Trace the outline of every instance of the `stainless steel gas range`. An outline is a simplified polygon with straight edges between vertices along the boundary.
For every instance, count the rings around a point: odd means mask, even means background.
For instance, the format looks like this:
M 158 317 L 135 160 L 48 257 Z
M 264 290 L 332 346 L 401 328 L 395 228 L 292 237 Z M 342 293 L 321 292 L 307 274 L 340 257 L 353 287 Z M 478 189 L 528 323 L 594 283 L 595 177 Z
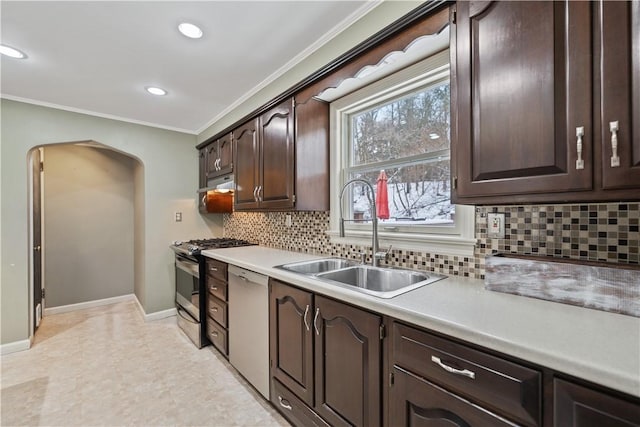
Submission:
M 243 240 L 224 238 L 214 238 L 210 239 L 190 240 L 185 242 L 179 241 L 174 242 L 171 246 L 175 253 L 176 303 L 178 325 L 199 349 L 209 344 L 205 331 L 202 327 L 202 319 L 206 319 L 205 308 L 206 291 L 205 282 L 205 260 L 201 254 L 201 250 L 247 246 L 256 244 Z

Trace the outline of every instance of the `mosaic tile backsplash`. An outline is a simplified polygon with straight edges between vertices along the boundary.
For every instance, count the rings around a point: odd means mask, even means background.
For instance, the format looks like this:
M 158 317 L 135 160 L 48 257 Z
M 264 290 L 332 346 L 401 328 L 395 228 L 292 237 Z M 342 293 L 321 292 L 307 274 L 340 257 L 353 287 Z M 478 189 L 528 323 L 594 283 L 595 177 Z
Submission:
M 386 265 L 485 279 L 485 257 L 492 253 L 499 252 L 546 255 L 555 257 L 616 263 L 640 264 L 640 202 L 627 203 L 575 204 L 477 207 L 475 216 L 477 245 L 473 257 L 464 257 L 393 249 Z M 280 212 L 258 213 L 237 212 L 224 215 L 224 236 L 250 240 L 264 246 L 300 252 L 360 259 L 360 253 L 366 251 L 371 257 L 371 247 L 331 243 L 326 231 L 330 229 L 329 212 Z M 505 213 L 505 239 L 487 238 L 487 213 Z M 285 221 L 288 214 L 292 216 L 292 227 L 286 227 Z

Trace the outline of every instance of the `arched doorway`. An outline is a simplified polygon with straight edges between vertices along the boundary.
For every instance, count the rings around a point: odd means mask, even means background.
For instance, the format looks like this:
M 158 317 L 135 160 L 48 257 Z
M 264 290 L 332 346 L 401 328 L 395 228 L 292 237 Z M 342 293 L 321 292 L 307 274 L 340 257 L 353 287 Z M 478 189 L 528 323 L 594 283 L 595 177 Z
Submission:
M 30 189 L 32 258 L 30 296 L 30 335 L 35 334 L 41 316 L 112 302 L 119 298 L 132 297 L 134 291 L 136 256 L 135 246 L 141 231 L 136 229 L 136 216 L 144 212 L 143 163 L 135 157 L 94 141 L 71 142 L 34 147 L 29 154 L 31 181 Z

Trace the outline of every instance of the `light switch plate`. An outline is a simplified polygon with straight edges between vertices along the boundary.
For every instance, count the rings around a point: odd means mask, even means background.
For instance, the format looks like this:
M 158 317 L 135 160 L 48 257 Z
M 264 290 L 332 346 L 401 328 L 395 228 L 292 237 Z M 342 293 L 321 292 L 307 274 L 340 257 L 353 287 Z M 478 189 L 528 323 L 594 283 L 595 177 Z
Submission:
M 505 238 L 505 213 L 488 213 L 487 218 L 487 232 L 489 238 Z

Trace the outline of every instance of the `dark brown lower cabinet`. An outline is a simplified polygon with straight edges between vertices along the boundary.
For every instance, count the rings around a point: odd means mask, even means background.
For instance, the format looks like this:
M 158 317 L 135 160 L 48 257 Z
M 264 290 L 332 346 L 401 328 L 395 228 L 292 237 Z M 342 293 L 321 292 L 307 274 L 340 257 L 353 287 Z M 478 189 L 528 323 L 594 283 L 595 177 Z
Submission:
M 295 395 L 309 406 L 313 406 L 313 332 L 311 328 L 311 322 L 313 314 L 313 293 L 290 286 L 278 281 L 271 279 L 270 284 L 269 308 L 270 316 L 270 364 L 271 376 L 292 391 Z
M 270 344 L 271 400 L 275 407 L 295 426 L 322 425 L 377 427 L 381 425 L 382 405 L 381 363 L 382 359 L 381 330 L 382 320 L 380 316 L 328 298 L 322 297 L 276 280 L 270 279 Z
M 320 296 L 315 296 L 314 328 L 316 333 L 315 348 L 315 383 L 316 411 L 333 426 L 358 426 L 375 427 L 381 424 L 381 350 L 380 327 L 382 322 L 381 317 L 348 305 Z
M 557 378 L 554 381 L 554 427 L 640 427 L 640 405 L 585 387 Z
M 389 406 L 391 426 L 422 427 L 467 427 L 516 426 L 517 424 L 508 421 L 450 392 L 439 386 L 397 367 L 393 368 L 394 383 L 391 389 Z

